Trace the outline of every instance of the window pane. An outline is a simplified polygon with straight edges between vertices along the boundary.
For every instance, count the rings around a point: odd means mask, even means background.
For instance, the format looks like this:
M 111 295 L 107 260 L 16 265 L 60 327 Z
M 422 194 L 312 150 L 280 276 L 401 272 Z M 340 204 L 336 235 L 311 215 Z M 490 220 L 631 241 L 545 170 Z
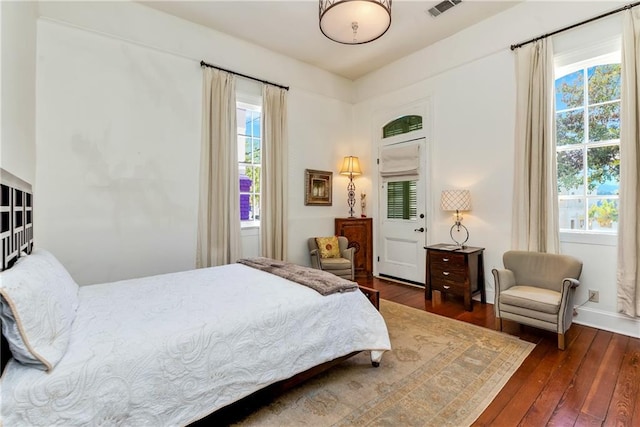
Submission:
M 252 138 L 246 137 L 241 137 L 242 140 L 244 144 L 244 151 L 243 155 L 244 156 L 237 160 L 239 160 L 242 162 L 251 164 L 251 157 L 253 154 L 251 139 Z
M 588 212 L 590 229 L 597 231 L 612 232 L 617 231 L 618 225 L 618 200 L 598 199 L 590 199 Z
M 244 128 L 243 133 L 249 136 L 251 136 L 252 128 L 252 124 L 254 112 L 246 109 L 246 113 L 244 121 Z
M 247 176 L 240 171 L 239 179 L 240 189 L 240 217 L 241 221 L 250 220 L 250 206 L 251 204 L 250 199 L 251 197 L 249 193 L 251 186 L 251 179 Z
M 260 218 L 260 195 L 258 194 L 254 194 L 252 198 L 251 212 L 253 221 L 254 220 L 259 220 Z
M 252 181 L 251 187 L 249 191 L 252 193 L 260 193 L 260 167 L 258 166 L 246 167 L 246 174 Z
M 619 101 L 614 103 L 591 107 L 589 109 L 589 140 L 593 142 L 600 141 L 606 141 L 620 138 L 620 105 Z
M 584 165 L 583 149 L 572 149 L 574 150 L 559 151 L 557 157 L 558 195 L 577 195 L 584 194 Z
M 557 146 L 584 143 L 584 117 L 583 115 L 584 109 L 580 107 L 579 109 L 556 114 L 556 122 Z
M 588 178 L 588 189 L 590 195 L 619 195 L 620 173 L 620 150 L 618 145 L 612 146 L 591 148 L 587 150 Z
M 261 162 L 261 149 L 260 144 L 261 142 L 259 138 L 253 138 L 252 140 L 253 152 L 253 163 L 256 164 L 260 164 Z
M 584 104 L 584 82 L 583 71 L 581 70 L 562 77 L 555 81 L 556 99 L 556 110 L 563 110 L 583 106 Z
M 238 162 L 243 163 L 250 163 L 250 151 L 247 155 L 247 148 L 248 142 L 247 142 L 250 138 L 240 135 L 238 135 L 238 146 L 237 148 Z M 250 149 L 250 143 L 249 146 Z
M 616 100 L 620 99 L 620 64 L 607 64 L 588 68 L 588 82 L 589 104 L 593 104 L 598 103 Z
M 387 182 L 387 219 L 408 219 L 415 220 L 417 216 L 417 198 L 416 185 L 417 181 L 405 181 Z
M 585 222 L 585 201 L 581 198 L 576 199 L 563 199 L 559 200 L 559 225 L 561 230 L 562 229 L 585 230 L 586 223 Z
M 261 136 L 260 132 L 261 116 L 259 112 L 254 112 L 252 124 L 252 136 L 260 138 L 259 137 Z

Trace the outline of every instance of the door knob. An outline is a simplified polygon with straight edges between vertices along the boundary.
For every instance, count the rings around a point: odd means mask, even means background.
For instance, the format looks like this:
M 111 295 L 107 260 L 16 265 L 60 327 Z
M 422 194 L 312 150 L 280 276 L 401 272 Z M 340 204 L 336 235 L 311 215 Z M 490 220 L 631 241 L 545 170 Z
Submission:
M 424 227 L 420 227 L 422 228 L 415 229 L 413 230 L 419 232 L 423 232 L 425 231 Z

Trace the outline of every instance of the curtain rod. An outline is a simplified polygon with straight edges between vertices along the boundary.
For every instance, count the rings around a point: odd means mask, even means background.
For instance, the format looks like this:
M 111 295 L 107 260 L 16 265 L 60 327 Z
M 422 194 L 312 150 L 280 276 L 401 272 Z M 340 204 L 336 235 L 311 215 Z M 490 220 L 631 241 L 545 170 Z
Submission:
M 201 67 L 207 67 L 216 69 L 246 78 L 266 84 L 278 87 L 284 89 L 288 91 L 290 87 L 285 86 L 265 80 L 254 77 L 244 74 L 230 70 L 201 61 L 200 64 Z
M 523 46 L 534 42 L 554 35 L 574 28 L 594 21 L 634 7 L 640 5 L 640 2 L 636 2 L 634 3 L 628 4 L 619 8 L 577 23 L 560 29 L 531 39 L 517 44 L 511 45 L 509 49 L 514 50 Z

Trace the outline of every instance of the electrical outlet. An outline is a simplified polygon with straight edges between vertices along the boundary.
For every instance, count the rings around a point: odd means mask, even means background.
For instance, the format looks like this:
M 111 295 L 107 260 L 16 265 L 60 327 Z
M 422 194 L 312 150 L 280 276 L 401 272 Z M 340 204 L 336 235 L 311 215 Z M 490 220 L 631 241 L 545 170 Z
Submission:
M 589 298 L 588 298 L 590 302 L 594 302 L 598 303 L 599 301 L 599 292 L 594 290 L 589 290 L 588 293 Z

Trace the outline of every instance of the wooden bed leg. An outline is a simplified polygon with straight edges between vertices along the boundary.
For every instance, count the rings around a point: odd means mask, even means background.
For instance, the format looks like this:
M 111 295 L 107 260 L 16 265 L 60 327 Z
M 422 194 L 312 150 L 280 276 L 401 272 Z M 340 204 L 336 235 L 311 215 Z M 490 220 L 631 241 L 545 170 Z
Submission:
M 502 319 L 500 317 L 496 317 L 495 320 L 495 326 L 496 330 L 501 331 L 502 331 Z

